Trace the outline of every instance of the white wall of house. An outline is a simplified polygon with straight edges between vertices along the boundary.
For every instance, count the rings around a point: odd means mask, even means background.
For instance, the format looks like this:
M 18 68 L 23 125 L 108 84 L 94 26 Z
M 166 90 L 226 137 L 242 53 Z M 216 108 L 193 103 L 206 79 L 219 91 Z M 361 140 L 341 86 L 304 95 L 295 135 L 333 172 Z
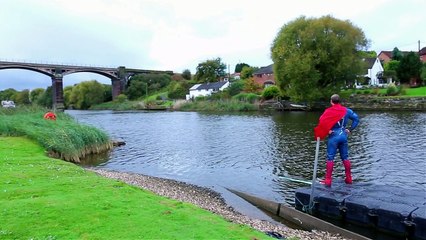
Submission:
M 197 84 L 195 85 L 189 89 L 189 94 L 186 95 L 186 100 L 189 100 L 197 97 L 204 96 L 208 96 L 212 94 L 213 93 L 218 92 L 213 89 L 203 89 L 197 90 L 197 88 L 202 84 Z M 221 91 L 222 91 L 228 87 L 229 87 L 229 81 L 226 81 L 224 85 L 218 90 Z
M 364 76 L 370 78 L 370 83 L 368 84 L 375 86 L 379 86 L 384 84 L 379 83 L 379 79 L 377 77 L 377 73 L 384 71 L 383 67 L 381 64 L 379 59 L 377 57 L 371 69 L 368 69 L 368 73 Z

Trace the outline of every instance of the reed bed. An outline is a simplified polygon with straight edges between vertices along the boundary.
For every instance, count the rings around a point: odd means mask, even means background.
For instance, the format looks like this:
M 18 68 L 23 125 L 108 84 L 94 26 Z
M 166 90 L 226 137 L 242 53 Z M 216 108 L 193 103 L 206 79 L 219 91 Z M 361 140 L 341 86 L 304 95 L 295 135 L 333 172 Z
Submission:
M 208 111 L 231 112 L 236 112 L 255 111 L 259 110 L 258 105 L 247 102 L 240 101 L 232 99 L 233 100 L 218 100 L 214 101 L 210 100 L 205 100 L 193 101 L 182 104 L 178 110 L 185 111 Z
M 0 135 L 7 136 L 24 136 L 34 140 L 43 146 L 46 150 L 49 156 L 62 159 L 68 161 L 77 163 L 88 154 L 95 154 L 110 150 L 113 147 L 109 137 L 105 132 L 90 126 L 80 124 L 67 114 L 62 112 L 54 113 L 58 116 L 56 120 L 47 120 L 43 118 L 44 114 L 49 110 L 32 107 L 24 107 L 15 109 L 0 109 Z

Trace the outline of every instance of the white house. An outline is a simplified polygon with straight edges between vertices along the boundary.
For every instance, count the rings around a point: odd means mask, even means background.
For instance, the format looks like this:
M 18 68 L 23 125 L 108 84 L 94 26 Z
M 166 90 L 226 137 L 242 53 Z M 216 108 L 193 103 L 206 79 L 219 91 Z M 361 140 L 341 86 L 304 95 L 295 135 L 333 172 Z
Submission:
M 2 107 L 7 108 L 15 108 L 15 104 L 14 101 L 10 100 L 5 100 L 1 101 L 1 103 Z
M 381 82 L 381 80 L 378 76 L 382 73 L 383 73 L 384 69 L 379 59 L 380 58 L 365 58 L 364 61 L 366 64 L 366 71 L 364 76 L 368 81 L 369 85 L 374 86 L 381 86 L 385 84 L 387 83 L 385 82 Z
M 223 81 L 219 82 L 201 84 L 197 84 L 193 86 L 189 89 L 189 94 L 185 95 L 187 100 L 195 98 L 201 96 L 208 96 L 212 94 L 217 92 L 222 91 L 228 87 L 229 87 L 229 81 Z

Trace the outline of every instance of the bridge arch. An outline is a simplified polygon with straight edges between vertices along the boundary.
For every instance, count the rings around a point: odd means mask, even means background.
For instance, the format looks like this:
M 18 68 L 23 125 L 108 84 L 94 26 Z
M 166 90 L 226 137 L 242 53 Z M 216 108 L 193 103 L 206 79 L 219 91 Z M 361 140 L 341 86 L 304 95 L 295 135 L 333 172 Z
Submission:
M 125 89 L 127 81 L 135 74 L 146 73 L 162 73 L 173 74 L 173 71 L 161 71 L 137 69 L 128 69 L 123 66 L 116 68 L 85 66 L 81 66 L 57 64 L 49 64 L 35 63 L 21 62 L 1 61 L 0 59 L 0 70 L 7 69 L 20 69 L 34 71 L 49 76 L 52 80 L 52 97 L 54 109 L 63 110 L 63 76 L 69 75 L 75 73 L 80 73 L 85 72 L 98 74 L 111 79 L 112 87 L 112 93 L 113 99 L 120 94 Z
M 65 68 L 61 66 L 35 66 L 24 64 L 8 64 L 4 65 L 0 64 L 0 70 L 6 70 L 10 69 L 25 70 L 36 72 L 42 74 L 51 78 L 52 82 L 52 96 L 53 108 L 62 110 L 64 108 L 63 87 L 63 77 L 69 75 L 77 73 L 95 73 L 110 79 L 112 87 L 112 95 L 114 99 L 117 96 L 122 92 L 123 88 L 121 82 L 119 77 L 118 79 L 118 70 L 113 68 L 104 70 L 100 69 L 87 67 L 73 68 Z
M 44 69 L 35 68 L 35 67 L 19 65 L 13 65 L 1 66 L 0 64 L 0 70 L 13 69 L 19 69 L 32 71 L 40 73 L 49 77 L 53 77 L 54 75 L 55 74 L 51 72 Z

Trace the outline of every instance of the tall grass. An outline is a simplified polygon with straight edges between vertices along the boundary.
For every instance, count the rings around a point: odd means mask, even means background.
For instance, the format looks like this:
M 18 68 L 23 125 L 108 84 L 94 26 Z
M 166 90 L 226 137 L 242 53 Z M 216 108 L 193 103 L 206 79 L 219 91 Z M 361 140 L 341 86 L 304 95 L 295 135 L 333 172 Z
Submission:
M 112 148 L 112 144 L 107 134 L 93 127 L 84 125 L 78 123 L 70 116 L 61 112 L 56 113 L 57 117 L 56 121 L 43 119 L 43 116 L 47 110 L 45 109 L 31 107 L 29 108 L 5 109 L 0 109 L 0 135 L 7 136 L 25 136 L 36 141 L 44 147 L 48 152 L 49 156 L 62 159 L 73 162 L 78 162 L 88 154 L 100 153 L 108 150 Z
M 243 102 L 236 100 L 225 100 L 213 101 L 205 100 L 201 100 L 199 101 L 188 102 L 183 104 L 182 104 L 178 110 L 187 111 L 227 111 L 231 112 L 246 111 L 254 111 L 258 110 L 258 106 L 254 104 L 247 102 Z

